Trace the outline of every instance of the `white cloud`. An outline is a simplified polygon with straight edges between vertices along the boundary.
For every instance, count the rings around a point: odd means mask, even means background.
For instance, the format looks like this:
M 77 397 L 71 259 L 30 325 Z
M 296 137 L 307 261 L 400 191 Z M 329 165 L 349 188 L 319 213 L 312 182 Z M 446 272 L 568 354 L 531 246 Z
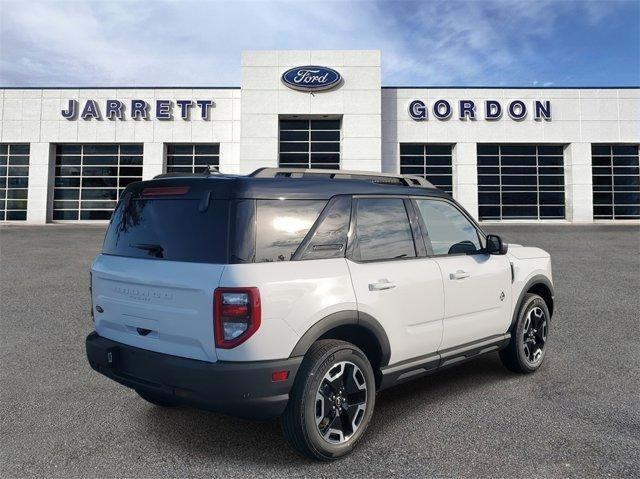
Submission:
M 584 15 L 590 23 L 601 21 L 608 12 L 600 6 L 543 0 L 527 2 L 454 2 L 372 2 L 298 1 L 292 2 L 188 1 L 140 2 L 116 1 L 2 2 L 0 14 L 0 84 L 32 86 L 43 85 L 89 86 L 128 85 L 224 86 L 240 84 L 240 51 L 247 49 L 381 49 L 383 56 L 383 84 L 504 84 L 505 79 L 527 75 L 530 57 L 539 54 L 540 42 L 553 34 L 556 20 L 565 14 Z

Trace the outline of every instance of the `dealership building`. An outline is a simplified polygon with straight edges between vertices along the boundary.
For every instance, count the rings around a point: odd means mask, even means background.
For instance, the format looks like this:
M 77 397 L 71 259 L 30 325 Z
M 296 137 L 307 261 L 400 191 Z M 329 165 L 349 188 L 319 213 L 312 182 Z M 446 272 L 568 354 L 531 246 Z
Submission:
M 448 192 L 480 221 L 607 222 L 640 221 L 640 181 L 638 148 L 640 143 L 640 88 L 549 88 L 382 86 L 380 51 L 247 51 L 241 57 L 241 86 L 233 87 L 0 88 L 0 221 L 29 223 L 107 221 L 122 191 L 129 183 L 167 172 L 198 172 L 213 166 L 225 173 L 244 174 L 262 167 L 344 169 L 421 175 Z

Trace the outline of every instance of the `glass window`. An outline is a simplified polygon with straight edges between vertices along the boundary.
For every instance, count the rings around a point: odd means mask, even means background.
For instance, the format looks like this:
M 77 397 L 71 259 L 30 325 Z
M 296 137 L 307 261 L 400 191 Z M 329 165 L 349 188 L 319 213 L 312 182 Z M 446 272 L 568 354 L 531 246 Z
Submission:
M 594 219 L 640 219 L 640 176 L 639 149 L 638 145 L 627 145 L 593 144 L 592 149 L 592 172 Z
M 53 220 L 109 220 L 120 196 L 128 184 L 142 180 L 142 168 L 143 154 L 142 145 L 96 144 L 79 145 L 56 145 L 56 156 Z
M 280 120 L 279 166 L 289 168 L 340 169 L 340 141 L 341 137 L 340 120 Z
M 351 212 L 351 197 L 339 197 L 329 203 L 326 210 L 322 215 L 322 219 L 313 236 L 309 241 L 299 258 L 303 260 L 337 258 L 344 257 L 347 245 L 347 241 Z
M 28 184 L 29 170 L 29 158 L 30 146 L 27 144 L 0 144 L 0 221 L 26 221 L 27 211 Z
M 439 188 L 452 195 L 452 145 L 426 144 L 400 144 L 400 174 L 418 175 L 423 177 Z
M 159 260 L 212 263 L 226 263 L 227 227 L 226 229 L 228 200 L 212 200 L 209 207 L 203 212 L 199 210 L 200 199 L 155 199 L 133 198 L 129 200 L 125 197 L 115 210 L 104 240 L 103 254 Z M 86 219 L 109 219 L 98 210 L 83 210 Z
M 481 246 L 476 228 L 455 206 L 445 201 L 425 199 L 426 200 L 415 200 L 427 230 L 427 235 L 432 247 L 434 255 L 466 253 L 472 253 L 480 250 Z
M 257 218 L 256 247 L 255 262 L 266 262 L 289 261 L 317 219 L 327 202 L 323 200 L 257 200 Z
M 565 219 L 563 149 L 562 145 L 522 145 L 518 144 L 496 145 L 479 144 L 477 147 L 479 216 L 481 220 L 522 219 Z
M 249 263 L 254 262 L 255 258 L 256 220 L 256 200 L 252 199 L 230 200 L 230 207 L 229 216 L 230 220 L 229 243 L 229 259 L 230 263 Z
M 416 253 L 410 223 L 403 200 L 392 198 L 365 198 L 357 200 L 356 225 L 356 247 L 354 253 L 354 259 L 361 261 L 373 261 L 416 257 Z
M 219 167 L 219 144 L 167 144 L 167 173 L 197 173 L 206 171 L 208 167 Z

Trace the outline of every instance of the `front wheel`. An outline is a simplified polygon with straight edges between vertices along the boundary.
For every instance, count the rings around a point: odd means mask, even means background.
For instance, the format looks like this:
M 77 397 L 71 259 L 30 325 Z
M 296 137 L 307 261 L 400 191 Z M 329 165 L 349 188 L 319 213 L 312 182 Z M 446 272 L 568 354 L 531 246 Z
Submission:
M 510 344 L 500 352 L 500 357 L 504 365 L 512 371 L 520 373 L 532 373 L 540 367 L 545 356 L 549 330 L 549 322 L 550 316 L 548 308 L 545 302 L 540 296 L 533 294 L 526 294 L 519 311 L 517 320 L 512 329 Z
M 352 344 L 336 340 L 322 340 L 315 343 L 307 353 L 296 378 L 287 407 L 282 417 L 282 423 L 285 437 L 297 451 L 309 457 L 320 460 L 333 460 L 350 453 L 364 433 L 373 413 L 375 401 L 375 380 L 371 366 L 367 358 L 361 350 Z

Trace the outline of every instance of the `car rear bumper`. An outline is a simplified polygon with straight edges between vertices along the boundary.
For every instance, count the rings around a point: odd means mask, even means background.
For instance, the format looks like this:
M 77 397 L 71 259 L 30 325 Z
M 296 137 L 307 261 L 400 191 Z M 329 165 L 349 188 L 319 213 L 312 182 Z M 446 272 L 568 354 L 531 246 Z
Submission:
M 213 363 L 163 354 L 130 346 L 104 338 L 93 332 L 86 339 L 86 352 L 91 367 L 98 372 L 128 387 L 168 399 L 182 405 L 253 419 L 267 419 L 282 415 L 289 398 L 289 393 L 303 357 L 269 361 L 243 362 L 221 362 Z M 273 383 L 272 372 L 289 370 L 288 380 Z

